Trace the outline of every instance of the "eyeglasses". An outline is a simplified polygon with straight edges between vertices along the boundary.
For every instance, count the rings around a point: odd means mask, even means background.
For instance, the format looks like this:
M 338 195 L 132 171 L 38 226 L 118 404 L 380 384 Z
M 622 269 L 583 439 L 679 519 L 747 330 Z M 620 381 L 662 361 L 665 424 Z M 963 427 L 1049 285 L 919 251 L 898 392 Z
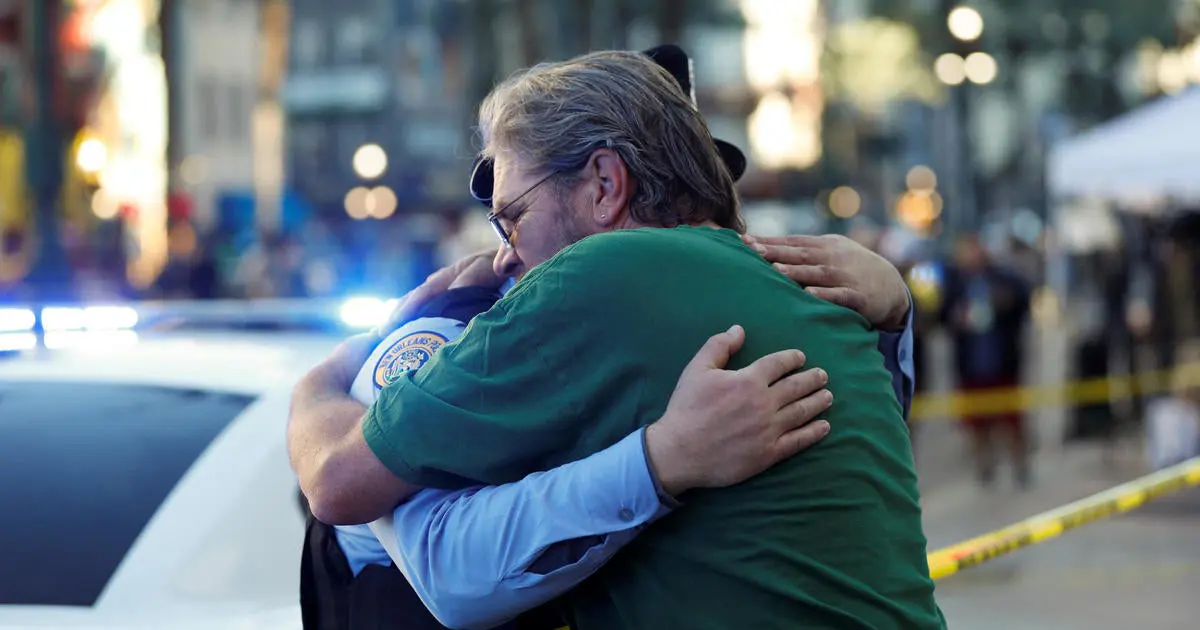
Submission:
M 511 207 L 558 173 L 553 171 L 528 188 L 515 198 L 507 203 L 501 209 L 491 211 L 487 214 L 487 218 L 503 245 L 507 248 L 513 248 L 510 234 L 504 227 L 501 222 L 501 216 Z

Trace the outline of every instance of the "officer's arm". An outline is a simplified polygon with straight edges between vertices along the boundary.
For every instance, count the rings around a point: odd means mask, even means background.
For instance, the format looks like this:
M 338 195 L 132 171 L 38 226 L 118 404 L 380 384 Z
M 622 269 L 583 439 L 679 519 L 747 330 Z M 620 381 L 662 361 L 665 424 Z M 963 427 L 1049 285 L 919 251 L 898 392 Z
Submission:
M 336 525 L 348 525 L 368 522 L 384 514 L 400 501 L 417 491 L 420 487 L 396 476 L 376 458 L 362 437 L 362 420 L 366 407 L 348 395 L 354 377 L 337 365 L 348 361 L 337 353 L 347 354 L 360 364 L 366 353 L 342 345 L 331 359 L 310 371 L 293 389 L 287 432 L 289 458 L 313 515 L 323 522 Z M 365 343 L 365 340 L 351 340 L 348 344 Z M 347 487 L 355 488 L 354 492 L 342 492 Z
M 490 628 L 561 595 L 591 575 L 651 523 L 677 505 L 660 487 L 652 470 L 672 465 L 668 460 L 650 465 L 644 441 L 645 430 L 639 430 L 611 447 L 585 459 L 542 473 L 535 473 L 516 483 L 454 491 L 424 490 L 395 510 L 392 518 L 376 521 L 371 527 L 431 613 L 444 625 L 454 628 Z
M 376 458 L 363 439 L 362 418 L 367 408 L 361 401 L 370 401 L 373 397 L 356 397 L 349 392 L 363 363 L 379 341 L 358 341 L 364 347 L 347 350 L 345 344 L 326 362 L 309 372 L 298 384 L 293 392 L 288 428 L 288 447 L 291 461 L 313 514 L 323 522 L 339 525 L 366 523 L 385 514 L 398 503 L 418 490 L 418 486 L 407 483 L 395 475 Z M 435 317 L 466 321 L 490 307 L 500 297 L 494 290 L 471 287 L 450 290 L 434 298 L 412 313 L 414 318 Z M 343 492 L 346 487 L 356 488 L 355 492 Z M 446 336 L 439 336 L 439 342 L 447 341 Z M 353 364 L 353 371 L 345 369 Z M 437 349 L 425 348 L 430 353 Z
M 906 420 L 908 419 L 915 388 L 915 369 L 913 356 L 915 313 L 916 308 L 909 307 L 902 331 L 896 332 L 880 330 L 878 348 L 884 358 L 885 366 L 892 375 L 893 388 L 900 403 Z M 910 296 L 910 306 L 912 301 Z

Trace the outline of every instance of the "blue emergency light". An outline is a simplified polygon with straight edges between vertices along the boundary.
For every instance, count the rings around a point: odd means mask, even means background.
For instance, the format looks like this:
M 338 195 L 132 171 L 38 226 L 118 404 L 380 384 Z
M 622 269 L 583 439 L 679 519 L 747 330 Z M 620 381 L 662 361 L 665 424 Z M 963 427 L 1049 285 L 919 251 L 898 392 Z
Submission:
M 370 296 L 355 296 L 350 298 L 329 300 L 309 299 L 184 301 L 145 302 L 121 305 L 49 305 L 39 308 L 16 306 L 0 307 L 0 354 L 18 353 L 42 347 L 55 349 L 93 343 L 100 337 L 136 340 L 139 331 L 163 331 L 179 329 L 272 330 L 319 330 L 340 333 L 365 330 L 384 324 L 399 300 Z

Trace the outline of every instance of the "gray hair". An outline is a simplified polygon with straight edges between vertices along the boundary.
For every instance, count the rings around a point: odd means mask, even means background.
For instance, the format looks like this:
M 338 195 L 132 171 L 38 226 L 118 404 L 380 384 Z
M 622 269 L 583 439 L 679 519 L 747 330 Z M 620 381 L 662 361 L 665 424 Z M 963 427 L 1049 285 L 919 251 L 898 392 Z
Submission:
M 628 205 L 633 218 L 643 225 L 667 227 L 711 221 L 743 233 L 745 229 L 732 177 L 719 154 L 704 120 L 672 76 L 647 56 L 634 52 L 609 51 L 592 53 L 562 62 L 540 64 L 515 75 L 496 86 L 480 106 L 479 127 L 483 142 L 482 155 L 488 159 L 503 151 L 518 156 L 524 165 L 536 172 L 559 173 L 560 194 L 577 181 L 574 173 L 583 167 L 594 151 L 605 146 L 617 152 L 637 185 Z

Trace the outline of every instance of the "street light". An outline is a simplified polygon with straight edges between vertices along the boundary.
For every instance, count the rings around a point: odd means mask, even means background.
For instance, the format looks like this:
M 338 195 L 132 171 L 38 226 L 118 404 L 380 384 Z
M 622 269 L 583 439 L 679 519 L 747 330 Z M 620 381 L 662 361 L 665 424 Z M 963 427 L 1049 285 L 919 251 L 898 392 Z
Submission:
M 344 199 L 344 207 L 347 213 L 352 219 L 359 220 L 367 218 L 369 214 L 368 201 L 370 197 L 370 191 L 365 187 L 360 186 L 351 189 L 346 195 Z
M 962 84 L 966 79 L 965 61 L 960 55 L 953 53 L 946 53 L 939 56 L 935 62 L 934 69 L 936 75 L 939 80 L 946 85 L 955 86 Z
M 366 144 L 359 147 L 355 152 L 352 158 L 352 164 L 356 173 L 363 179 L 374 179 L 379 177 L 386 171 L 388 163 L 386 152 L 377 144 Z
M 983 52 L 976 52 L 967 56 L 964 62 L 964 69 L 966 78 L 976 84 L 983 85 L 989 83 L 995 79 L 998 69 L 996 60 L 990 54 Z
M 862 205 L 862 200 L 860 195 L 854 188 L 847 186 L 840 186 L 831 192 L 828 203 L 830 212 L 835 216 L 842 219 L 850 219 L 859 213 Z
M 933 169 L 926 165 L 916 165 L 909 170 L 905 178 L 906 184 L 909 189 L 922 192 L 933 192 L 937 187 L 937 176 Z
M 952 35 L 961 41 L 967 42 L 977 40 L 982 34 L 984 26 L 981 14 L 975 9 L 964 6 L 955 7 L 948 15 L 947 24 Z
M 102 171 L 107 163 L 108 153 L 106 146 L 102 141 L 94 138 L 88 138 L 80 143 L 76 153 L 76 164 L 80 171 L 92 177 Z

